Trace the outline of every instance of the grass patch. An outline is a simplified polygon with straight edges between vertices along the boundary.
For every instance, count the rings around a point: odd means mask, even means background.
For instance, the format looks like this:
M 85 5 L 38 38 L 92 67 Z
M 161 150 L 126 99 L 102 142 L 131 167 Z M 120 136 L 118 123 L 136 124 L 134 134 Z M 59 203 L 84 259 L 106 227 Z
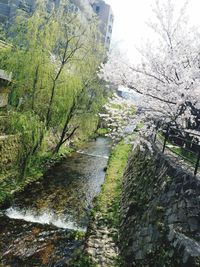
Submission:
M 106 128 L 99 128 L 96 132 L 96 134 L 99 136 L 103 136 L 105 135 L 110 131 Z
M 97 212 L 108 227 L 118 229 L 119 225 L 119 212 L 120 202 L 122 187 L 122 179 L 125 168 L 127 164 L 128 158 L 129 153 L 131 149 L 131 145 L 125 144 L 124 142 L 120 142 L 113 150 L 110 156 L 106 173 L 105 181 L 100 194 L 94 201 L 94 208 L 92 214 L 93 219 Z M 74 263 L 73 261 L 73 266 L 78 267 L 95 267 L 100 266 L 93 263 L 89 256 L 83 253 Z M 120 259 L 116 259 L 115 267 L 121 266 Z M 118 236 L 113 236 L 114 240 Z
M 127 164 L 128 158 L 129 153 L 131 148 L 131 145 L 126 144 L 122 141 L 114 148 L 112 152 L 109 160 L 108 167 L 106 174 L 105 182 L 102 188 L 100 195 L 96 198 L 95 204 L 94 213 L 99 212 L 101 213 L 103 218 L 106 219 L 107 223 L 112 227 L 118 227 L 119 221 L 119 210 L 120 200 L 122 185 L 122 181 L 123 173 Z
M 193 167 L 195 166 L 197 159 L 197 154 L 195 152 L 189 151 L 188 151 L 183 147 L 178 146 L 169 141 L 167 141 L 166 144 L 166 149 L 168 149 L 172 152 L 178 156 L 186 162 L 188 163 Z M 163 145 L 164 143 L 165 137 L 160 133 L 159 132 L 158 137 L 162 143 Z
M 176 146 L 171 146 L 170 148 L 172 151 L 173 152 L 178 155 L 185 160 L 192 164 L 196 164 L 195 163 L 197 160 L 197 154 L 196 156 L 195 152 L 186 151 L 184 148 Z M 168 144 L 167 147 L 169 146 Z
M 72 263 L 73 265 L 73 267 L 98 267 L 97 265 L 93 263 L 91 259 L 86 255 L 81 255 L 78 260 L 77 260 Z

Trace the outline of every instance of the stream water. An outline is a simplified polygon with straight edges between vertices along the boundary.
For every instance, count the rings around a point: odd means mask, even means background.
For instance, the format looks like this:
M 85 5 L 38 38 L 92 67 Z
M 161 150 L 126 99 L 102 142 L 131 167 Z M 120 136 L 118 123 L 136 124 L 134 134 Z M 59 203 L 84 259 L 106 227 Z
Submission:
M 100 191 L 104 180 L 105 174 L 104 170 L 107 165 L 108 158 L 110 151 L 110 143 L 109 139 L 103 138 L 99 138 L 95 141 L 89 142 L 87 146 L 82 150 L 74 153 L 60 164 L 49 170 L 41 181 L 27 187 L 25 191 L 17 195 L 11 207 L 0 214 L 0 266 L 25 267 L 42 266 L 70 266 L 67 262 L 82 244 L 76 237 L 76 230 L 82 231 L 86 231 L 88 224 L 93 199 Z

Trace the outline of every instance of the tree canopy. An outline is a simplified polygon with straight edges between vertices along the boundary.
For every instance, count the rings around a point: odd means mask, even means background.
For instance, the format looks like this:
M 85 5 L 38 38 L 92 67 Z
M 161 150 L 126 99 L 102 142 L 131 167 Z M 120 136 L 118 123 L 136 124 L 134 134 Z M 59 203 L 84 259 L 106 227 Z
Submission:
M 98 40 L 98 20 L 94 17 L 82 19 L 82 15 L 72 10 L 70 1 L 62 1 L 50 11 L 46 7 L 46 1 L 37 0 L 35 9 L 33 13 L 29 15 L 19 12 L 14 21 L 7 29 L 6 36 L 7 40 L 11 45 L 6 49 L 2 49 L 0 55 L 0 67 L 13 73 L 13 82 L 10 86 L 11 92 L 9 99 L 9 114 L 10 126 L 8 132 L 24 136 L 24 149 L 27 153 L 21 154 L 24 159 L 19 161 L 26 165 L 31 157 L 40 151 L 43 144 L 53 136 L 53 142 L 48 149 L 57 152 L 64 143 L 71 138 L 78 132 L 85 131 L 86 127 L 93 129 L 89 124 L 90 120 L 98 124 L 98 113 L 104 103 L 107 96 L 106 89 L 97 76 L 97 71 L 105 56 L 105 52 Z M 27 147 L 26 141 L 30 143 Z M 16 119 L 18 115 L 20 119 Z
M 140 112 L 137 112 L 137 116 L 133 116 L 129 118 L 128 122 L 132 121 L 136 126 L 138 122 L 142 122 L 144 126 L 141 131 L 143 135 L 152 135 L 156 127 L 162 127 L 167 123 L 175 125 L 178 128 L 188 128 L 197 125 L 198 119 L 193 110 L 199 108 L 200 102 L 200 42 L 198 30 L 189 28 L 187 21 L 186 13 L 187 1 L 180 10 L 177 11 L 174 1 L 168 0 L 162 5 L 157 1 L 154 9 L 155 19 L 149 25 L 157 36 L 156 42 L 148 43 L 144 49 L 141 49 L 142 60 L 140 65 L 129 64 L 123 56 L 115 52 L 109 55 L 109 60 L 102 67 L 100 75 L 105 80 L 118 86 L 122 85 L 129 88 L 141 96 L 138 101 L 131 104 L 138 107 Z

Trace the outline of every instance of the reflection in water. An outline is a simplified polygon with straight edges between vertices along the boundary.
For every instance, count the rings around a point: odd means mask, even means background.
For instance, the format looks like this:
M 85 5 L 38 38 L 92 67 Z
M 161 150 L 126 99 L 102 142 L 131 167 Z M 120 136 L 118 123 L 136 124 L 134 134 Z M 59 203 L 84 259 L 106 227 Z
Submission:
M 47 252 L 41 252 L 47 248 L 51 248 L 51 255 L 56 254 L 56 259 L 51 261 L 58 262 L 69 257 L 77 245 L 75 240 L 71 239 L 69 235 L 63 236 L 63 231 L 68 234 L 70 229 L 81 230 L 85 230 L 88 224 L 89 216 L 93 199 L 99 192 L 103 183 L 105 174 L 104 170 L 106 166 L 110 150 L 110 141 L 105 138 L 98 138 L 97 140 L 89 143 L 87 147 L 77 153 L 74 153 L 68 158 L 47 173 L 42 181 L 28 187 L 25 192 L 19 194 L 16 198 L 12 207 L 6 211 L 4 218 L 6 223 L 0 219 L 0 240 L 7 240 L 6 244 L 0 241 L 0 254 L 4 255 L 4 263 L 7 263 L 7 257 L 15 262 L 17 258 L 21 262 L 10 266 L 30 266 L 30 258 L 29 254 L 31 255 L 31 264 L 37 257 L 38 263 L 33 266 L 49 266 L 42 263 L 41 257 Z M 25 247 L 30 247 L 28 256 Z M 6 239 L 6 232 L 12 233 Z M 34 251 L 30 252 L 34 243 Z M 54 231 L 54 237 L 49 234 Z M 63 265 L 50 265 L 53 266 L 65 266 Z M 55 226 L 58 228 L 51 230 Z M 38 230 L 39 235 L 35 235 Z

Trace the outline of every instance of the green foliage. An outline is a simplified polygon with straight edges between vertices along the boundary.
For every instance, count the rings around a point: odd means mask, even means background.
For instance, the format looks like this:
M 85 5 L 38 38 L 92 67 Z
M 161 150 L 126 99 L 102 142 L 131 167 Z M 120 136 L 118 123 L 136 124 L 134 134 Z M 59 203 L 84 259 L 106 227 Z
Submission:
M 106 128 L 99 128 L 96 133 L 101 136 L 103 136 L 109 132 L 110 131 Z
M 44 126 L 37 115 L 34 114 L 30 111 L 28 111 L 23 113 L 15 112 L 10 112 L 9 115 L 9 126 L 7 130 L 7 134 L 19 136 L 19 142 L 21 146 L 21 147 L 18 152 L 18 156 L 19 172 L 22 179 L 25 175 L 27 170 L 28 165 L 30 164 L 31 156 L 33 156 L 35 150 L 43 133 L 43 130 Z
M 187 151 L 184 147 L 177 146 L 169 141 L 167 141 L 166 144 L 166 148 L 170 149 L 170 151 L 181 157 L 184 160 L 190 165 L 191 165 L 193 168 L 197 160 L 197 153 L 191 151 Z M 162 133 L 158 133 L 158 137 L 164 144 L 165 137 Z
M 35 144 L 39 138 L 41 132 L 43 128 L 43 124 L 40 120 L 39 116 L 29 111 L 21 113 L 19 112 L 12 112 L 12 111 L 8 114 L 9 118 L 9 127 L 7 131 L 8 134 L 20 134 L 23 138 L 26 144 L 30 146 L 31 146 Z
M 197 154 L 191 151 L 190 153 L 190 151 L 186 151 L 183 147 L 179 147 L 174 145 L 171 145 L 170 142 L 167 142 L 167 147 L 169 147 L 171 151 L 178 155 L 182 158 L 187 162 L 190 164 L 192 164 L 194 167 L 195 162 L 196 164 L 197 158 Z
M 139 123 L 139 125 L 138 123 L 135 129 L 136 132 L 143 128 L 144 124 L 143 123 Z
M 3 26 L 0 22 L 0 40 L 1 40 L 5 41 L 6 39 L 6 34 L 3 28 Z M 1 43 L 0 45 L 0 50 L 1 48 Z
M 85 113 L 81 114 L 77 114 L 76 117 L 75 115 L 71 122 L 72 125 L 79 125 L 79 127 L 74 137 L 75 144 L 77 145 L 89 139 L 93 134 L 97 128 L 98 124 L 98 119 L 97 115 L 90 113 Z
M 8 112 L 6 115 L 8 119 L 4 127 L 0 127 L 2 132 L 8 135 L 13 135 L 20 139 L 20 143 L 17 162 L 13 163 L 13 170 L 18 170 L 18 184 L 28 181 L 30 177 L 39 177 L 42 173 L 49 158 L 58 159 L 68 153 L 68 149 L 64 146 L 58 146 L 58 155 L 52 155 L 52 152 L 59 143 L 62 145 L 75 127 L 78 127 L 71 138 L 78 144 L 83 140 L 88 139 L 96 129 L 98 124 L 98 114 L 103 105 L 106 101 L 108 94 L 105 86 L 98 79 L 96 73 L 104 55 L 104 51 L 98 41 L 98 22 L 93 19 L 86 25 L 81 21 L 77 15 L 69 11 L 69 7 L 70 1 L 61 1 L 60 7 L 49 13 L 47 12 L 46 1 L 37 0 L 36 10 L 30 17 L 23 12 L 19 12 L 13 23 L 8 27 L 6 32 L 0 28 L 0 34 L 4 40 L 11 44 L 5 49 L 0 49 L 0 67 L 12 73 L 12 83 L 8 85 L 10 89 Z
M 9 30 L 10 38 L 15 45 L 4 53 L 0 53 L 0 63 L 2 67 L 13 73 L 13 77 L 12 92 L 10 96 L 10 104 L 17 107 L 19 111 L 23 112 L 29 110 L 34 110 L 40 117 L 44 123 L 48 116 L 48 126 L 55 128 L 59 131 L 63 127 L 71 112 L 71 108 L 75 102 L 75 107 L 72 112 L 77 114 L 76 110 L 83 112 L 88 112 L 97 114 L 103 103 L 105 103 L 105 90 L 104 86 L 99 84 L 96 74 L 98 67 L 102 60 L 103 52 L 97 41 L 97 21 L 91 21 L 87 27 L 72 13 L 66 13 L 69 3 L 63 0 L 59 8 L 55 10 L 50 14 L 46 12 L 45 3 L 42 1 L 37 1 L 38 7 L 31 17 L 26 17 L 22 14 L 18 15 L 15 22 Z
M 80 256 L 74 263 L 73 261 L 73 266 L 76 267 L 97 267 L 97 265 L 93 263 L 91 259 L 87 256 L 85 255 Z

